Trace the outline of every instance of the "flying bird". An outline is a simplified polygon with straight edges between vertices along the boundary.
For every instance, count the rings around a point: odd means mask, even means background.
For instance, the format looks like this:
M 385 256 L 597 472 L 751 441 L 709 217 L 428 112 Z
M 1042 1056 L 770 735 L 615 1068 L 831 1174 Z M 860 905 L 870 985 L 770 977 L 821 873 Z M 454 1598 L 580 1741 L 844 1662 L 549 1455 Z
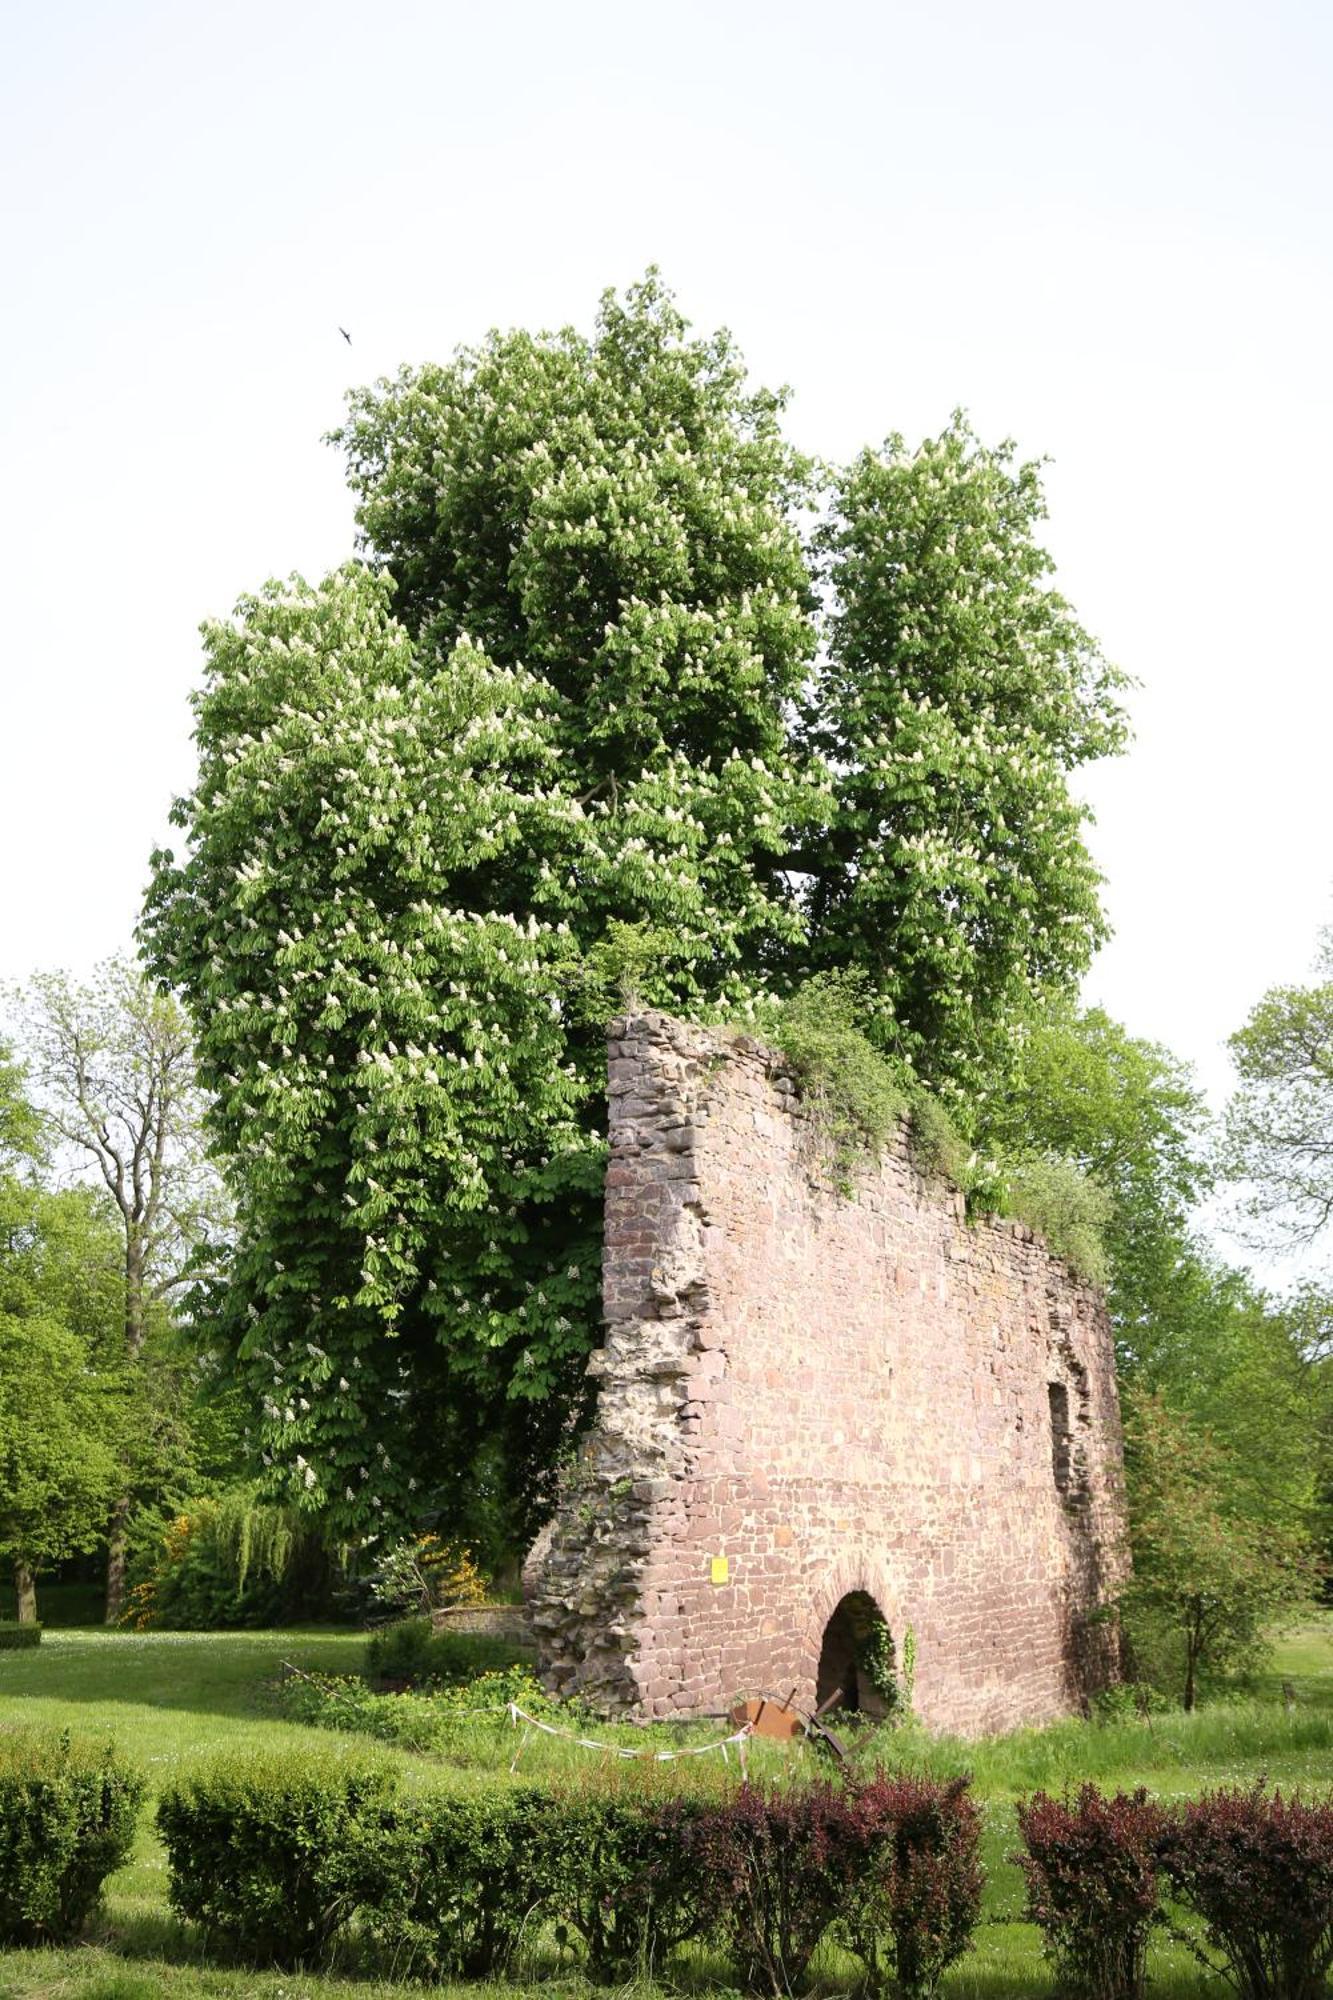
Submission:
M 352 345 L 351 337 L 345 328 L 339 326 L 338 330 L 348 345 Z

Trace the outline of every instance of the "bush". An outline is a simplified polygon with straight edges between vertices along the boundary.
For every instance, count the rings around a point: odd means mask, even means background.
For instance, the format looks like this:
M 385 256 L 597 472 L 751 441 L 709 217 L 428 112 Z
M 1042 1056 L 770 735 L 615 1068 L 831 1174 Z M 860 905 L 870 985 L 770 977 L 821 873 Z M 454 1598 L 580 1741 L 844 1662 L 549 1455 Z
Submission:
M 1187 1803 L 1173 1817 L 1162 1842 L 1162 1863 L 1177 1895 L 1203 1919 L 1207 1943 L 1221 1954 L 1225 1973 L 1244 2000 L 1319 2000 L 1333 1962 L 1333 1800 L 1311 1802 L 1266 1791 L 1262 1783 L 1247 1791 L 1222 1790 Z
M 300 1675 L 283 1682 L 280 1699 L 287 1715 L 306 1724 L 364 1734 L 409 1750 L 443 1750 L 475 1741 L 489 1714 L 497 1726 L 507 1726 L 507 1704 L 515 1700 L 530 1711 L 548 1698 L 526 1668 L 512 1668 L 452 1686 L 429 1684 L 415 1692 L 377 1693 L 362 1679 L 352 1676 Z
M 1168 1696 L 1149 1680 L 1126 1680 L 1103 1689 L 1093 1695 L 1091 1701 L 1092 1716 L 1096 1722 L 1105 1726 L 1146 1720 L 1152 1716 L 1170 1712 L 1173 1706 Z
M 1166 1817 L 1142 1789 L 1108 1798 L 1087 1783 L 1074 1803 L 1057 1801 L 1040 1791 L 1018 1809 L 1018 1824 L 1027 1852 L 1015 1856 L 1027 1881 L 1027 1917 L 1038 1926 L 1061 1983 L 1088 2000 L 1139 2000 L 1145 1989 L 1147 1944 L 1153 1926 L 1161 1920 L 1158 1852 Z
M 674 1947 L 715 1927 L 707 1867 L 701 1867 L 701 1852 L 694 1835 L 704 1807 L 635 1773 L 616 1782 L 600 1774 L 593 1787 L 571 1787 L 551 1797 L 540 1853 L 541 1887 L 547 1914 L 576 1931 L 586 1947 L 588 1975 L 597 1982 L 623 1984 L 640 1974 L 657 1973 Z
M 518 1644 L 484 1634 L 435 1632 L 429 1617 L 421 1616 L 398 1621 L 373 1634 L 367 1645 L 364 1670 L 371 1681 L 396 1681 L 414 1684 L 437 1682 L 452 1684 L 467 1682 L 481 1674 L 490 1674 L 531 1663 L 531 1651 Z
M 382 1768 L 304 1753 L 299 1757 L 236 1757 L 217 1762 L 163 1794 L 156 1820 L 167 1848 L 171 1907 L 243 1956 L 266 1963 L 297 1964 L 319 1961 L 351 1913 L 353 1899 L 349 1878 L 354 1836 L 363 1817 L 381 1806 L 393 1789 L 394 1775 Z
M 979 1858 L 980 1816 L 965 1777 L 947 1781 L 879 1774 L 852 1796 L 850 1804 L 861 1860 L 835 1928 L 836 1936 L 865 1964 L 870 1991 L 882 1991 L 891 1975 L 897 1991 L 911 2000 L 933 1993 L 946 1969 L 969 1949 L 980 1914 L 984 1875 Z
M 791 1992 L 802 1977 L 825 1930 L 844 1907 L 862 1861 L 860 1829 L 847 1794 L 828 1784 L 772 1793 L 746 1784 L 732 1798 L 704 1806 L 681 1830 L 684 1855 L 694 1868 L 698 1894 L 714 1917 L 710 1929 L 725 1948 L 743 1987 L 780 1995 Z
M 394 1611 L 415 1610 L 428 1615 L 435 1606 L 485 1604 L 489 1582 L 477 1566 L 470 1550 L 455 1541 L 445 1541 L 431 1531 L 402 1539 L 376 1555 L 368 1585 L 370 1597 L 378 1605 Z
M 34 1648 L 40 1644 L 43 1628 L 41 1624 L 36 1622 L 20 1623 L 0 1620 L 0 1650 L 17 1650 Z
M 359 1816 L 348 1834 L 346 1887 L 369 1937 L 387 1954 L 399 1975 L 472 1977 L 503 1973 L 540 1896 L 541 1828 L 548 1801 L 533 1790 L 499 1790 L 475 1795 L 394 1802 Z
M 0 1943 L 11 1946 L 66 1942 L 76 1937 L 99 1901 L 105 1878 L 128 1859 L 144 1789 L 143 1777 L 120 1763 L 113 1749 L 53 1732 L 22 1731 L 0 1735 Z

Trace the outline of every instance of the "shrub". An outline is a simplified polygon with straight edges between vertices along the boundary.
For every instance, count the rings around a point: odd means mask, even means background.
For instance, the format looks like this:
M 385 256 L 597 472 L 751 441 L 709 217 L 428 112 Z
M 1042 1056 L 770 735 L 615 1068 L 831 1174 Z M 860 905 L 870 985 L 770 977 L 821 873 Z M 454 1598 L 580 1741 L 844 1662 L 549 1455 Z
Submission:
M 870 1991 L 882 1990 L 891 1975 L 898 1992 L 912 2000 L 933 1993 L 947 1967 L 968 1950 L 979 1919 L 984 1878 L 979 1856 L 980 1816 L 965 1777 L 947 1781 L 879 1774 L 850 1797 L 850 1806 L 861 1857 L 857 1873 L 834 1927 L 839 1940 L 864 1962 Z
M 429 1615 L 432 1607 L 450 1605 L 480 1605 L 486 1603 L 488 1583 L 468 1549 L 453 1541 L 445 1541 L 432 1532 L 403 1538 L 376 1556 L 368 1589 L 374 1603 L 396 1611 L 415 1610 Z
M 600 1773 L 593 1787 L 571 1787 L 553 1794 L 543 1825 L 540 1868 L 546 1913 L 577 1931 L 586 1948 L 588 1975 L 598 1982 L 624 1984 L 637 1974 L 657 1972 L 672 1948 L 713 1928 L 709 1871 L 693 1834 L 704 1808 L 697 1802 L 659 1789 L 653 1778 L 636 1773 L 617 1780 Z
M 43 1628 L 41 1624 L 36 1622 L 20 1623 L 0 1620 L 0 1650 L 17 1650 L 34 1648 L 40 1644 Z
M 393 1787 L 393 1775 L 382 1768 L 304 1753 L 299 1757 L 238 1757 L 221 1760 L 166 1792 L 158 1805 L 157 1823 L 167 1848 L 172 1908 L 242 1955 L 263 1962 L 296 1964 L 320 1960 L 352 1910 L 349 1876 L 353 1837 L 363 1816 L 383 1804 Z
M 860 1829 L 846 1794 L 828 1784 L 776 1793 L 746 1785 L 729 1799 L 706 1805 L 681 1830 L 683 1852 L 696 1871 L 697 1892 L 714 1915 L 711 1930 L 723 1945 L 745 1989 L 788 1994 L 800 1980 L 825 1930 L 842 1908 L 855 1881 L 861 1856 Z
M 1112 1217 L 1112 1198 L 1086 1175 L 1076 1162 L 1054 1154 L 1026 1153 L 1005 1162 L 1004 1210 L 1043 1236 L 1051 1251 L 1066 1261 L 1079 1277 L 1092 1284 L 1105 1285 L 1109 1272 L 1104 1237 Z
M 1092 1695 L 1091 1706 L 1093 1718 L 1101 1725 L 1130 1723 L 1170 1712 L 1173 1705 L 1168 1696 L 1149 1680 L 1126 1680 L 1103 1689 Z
M 0 1942 L 9 1947 L 75 1939 L 99 1901 L 105 1878 L 128 1858 L 144 1790 L 143 1777 L 122 1765 L 111 1748 L 55 1732 L 21 1731 L 0 1735 Z
M 375 1633 L 368 1642 L 365 1658 L 366 1677 L 374 1681 L 464 1683 L 481 1674 L 494 1673 L 531 1663 L 531 1651 L 514 1642 L 484 1634 L 435 1632 L 429 1617 L 421 1616 L 398 1621 Z
M 397 1973 L 436 1977 L 502 1974 L 540 1897 L 541 1822 L 548 1801 L 534 1790 L 499 1790 L 478 1794 L 393 1802 L 358 1817 L 349 1833 L 347 1889 L 369 1937 L 392 1959 Z
M 1158 1848 L 1165 1822 L 1162 1810 L 1141 1790 L 1108 1798 L 1088 1783 L 1080 1789 L 1075 1803 L 1054 1800 L 1042 1791 L 1018 1808 L 1019 1829 L 1027 1852 L 1015 1856 L 1027 1881 L 1027 1916 L 1039 1927 L 1061 1982 L 1088 2000 L 1139 2000 L 1145 1987 L 1147 1946 L 1152 1927 L 1161 1920 Z
M 1333 1800 L 1311 1802 L 1266 1791 L 1262 1783 L 1249 1790 L 1221 1790 L 1185 1804 L 1173 1817 L 1162 1842 L 1162 1863 L 1178 1896 L 1203 1919 L 1207 1943 L 1222 1955 L 1223 1969 L 1244 2000 L 1319 2000 L 1333 1962 Z

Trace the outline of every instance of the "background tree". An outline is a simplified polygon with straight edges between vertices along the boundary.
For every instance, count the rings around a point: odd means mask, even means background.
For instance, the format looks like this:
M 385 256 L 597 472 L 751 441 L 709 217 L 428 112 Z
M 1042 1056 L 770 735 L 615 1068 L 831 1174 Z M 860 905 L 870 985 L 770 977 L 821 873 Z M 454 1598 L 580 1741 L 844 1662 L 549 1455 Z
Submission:
M 1229 1042 L 1240 1081 L 1226 1113 L 1224 1164 L 1257 1245 L 1274 1250 L 1314 1250 L 1325 1240 L 1333 1213 L 1333 928 L 1322 932 L 1311 982 L 1272 988 Z M 1280 1309 L 1302 1381 L 1306 1412 L 1305 1438 L 1316 1462 L 1315 1534 L 1326 1556 L 1333 1557 L 1333 1309 L 1327 1284 L 1312 1276 L 1299 1283 Z M 1269 1434 L 1290 1448 L 1279 1421 Z
M 84 986 L 61 974 L 38 975 L 16 997 L 20 1037 L 49 1131 L 71 1154 L 94 1167 L 120 1225 L 122 1266 L 122 1362 L 132 1373 L 142 1365 L 152 1312 L 191 1278 L 196 1252 L 219 1223 L 218 1187 L 203 1150 L 203 1107 L 195 1076 L 188 1022 L 178 1002 L 154 989 L 130 962 L 113 958 Z M 107 1532 L 107 1623 L 116 1623 L 124 1608 L 126 1539 L 132 1497 L 127 1490 L 115 1502 Z M 141 1427 L 136 1441 L 146 1449 L 150 1438 Z
M 0 1313 L 0 1553 L 12 1561 L 20 1621 L 36 1618 L 36 1575 L 38 1567 L 96 1547 L 104 1535 L 107 1515 L 122 1476 L 119 1452 L 127 1431 L 122 1380 L 98 1368 L 89 1344 L 71 1329 L 43 1315 Z
M 1220 1450 L 1208 1432 L 1152 1393 L 1131 1393 L 1125 1397 L 1127 1470 L 1135 1496 L 1133 1531 L 1134 1574 L 1124 1600 L 1137 1667 L 1163 1678 L 1173 1674 L 1185 1710 L 1195 1707 L 1201 1672 L 1223 1672 L 1252 1659 L 1272 1618 L 1310 1599 L 1318 1580 L 1305 1540 L 1293 1526 L 1256 1515 L 1249 1495 L 1234 1490 L 1235 1460 Z
M 1333 1574 L 1333 1297 L 1325 1284 L 1310 1279 L 1296 1286 L 1283 1302 L 1282 1314 L 1303 1373 L 1310 1412 L 1309 1435 L 1314 1462 L 1314 1535 L 1324 1574 L 1324 1593 L 1327 1598 Z
M 37 1568 L 90 1548 L 101 1538 L 126 1429 L 123 1385 L 117 1373 L 121 1290 L 117 1234 L 103 1206 L 89 1189 L 51 1191 L 41 1184 L 45 1158 L 42 1120 L 26 1094 L 22 1072 L 0 1048 L 0 1553 L 12 1563 L 20 1619 L 35 1618 Z
M 40 1158 L 42 1151 L 41 1118 L 26 1092 L 24 1072 L 7 1044 L 0 1042 L 0 1174 L 12 1179 L 18 1173 L 31 1170 Z
M 1333 927 L 1322 934 L 1312 984 L 1275 987 L 1265 994 L 1229 1043 L 1240 1081 L 1228 1111 L 1229 1166 L 1233 1177 L 1244 1183 L 1244 1203 L 1264 1243 L 1278 1248 L 1316 1244 L 1333 1220 Z
M 1213 1183 L 1211 1122 L 1190 1073 L 1163 1048 L 1131 1036 L 1103 1011 L 1053 1007 L 1031 1021 L 1014 1086 L 992 1110 L 989 1141 L 1005 1154 L 1035 1145 L 1074 1163 L 1110 1198 L 1103 1234 L 1108 1258 L 1108 1301 L 1116 1334 L 1121 1388 L 1186 1448 L 1204 1438 L 1190 1475 L 1163 1484 L 1151 1437 L 1128 1457 L 1128 1498 L 1136 1564 L 1142 1547 L 1146 1574 L 1161 1562 L 1169 1529 L 1184 1563 L 1207 1519 L 1225 1518 L 1228 1537 L 1249 1537 L 1248 1547 L 1306 1548 L 1328 1539 L 1328 1383 L 1319 1363 L 1321 1323 L 1316 1299 L 1286 1303 L 1268 1297 L 1247 1275 L 1222 1264 L 1197 1233 L 1192 1210 Z M 1203 1513 L 1196 1522 L 1169 1523 L 1168 1503 Z M 1144 1618 L 1143 1594 L 1130 1601 L 1131 1626 Z M 1200 1626 L 1201 1640 L 1215 1617 L 1211 1610 Z
M 869 961 L 882 1042 L 932 1077 L 962 1083 L 1006 1054 L 1015 1000 L 1072 978 L 1099 929 L 1094 882 L 1060 773 L 1120 736 L 1110 674 L 1043 582 L 1045 558 L 1029 548 L 1038 481 L 953 432 L 914 461 L 849 478 L 831 550 L 842 609 L 829 672 L 817 672 L 819 595 L 799 530 L 813 496 L 809 467 L 781 438 L 781 397 L 750 388 L 730 337 L 695 340 L 656 278 L 605 300 L 593 336 L 509 334 L 355 394 L 342 432 L 366 557 L 316 584 L 272 584 L 207 631 L 198 786 L 175 808 L 186 851 L 157 855 L 144 932 L 155 972 L 185 996 L 239 1207 L 226 1338 L 264 1411 L 259 1443 L 275 1477 L 349 1529 L 457 1510 L 483 1462 L 515 1496 L 532 1499 L 581 1406 L 584 1358 L 598 1337 L 605 1023 L 619 958 L 635 959 L 638 1000 L 697 1017 L 746 1017 L 818 970 Z M 891 525 L 930 491 L 940 540 L 918 532 L 908 554 L 926 573 L 913 627 L 881 619 Z M 992 674 L 991 721 L 970 717 L 983 667 Z M 900 868 L 916 870 L 912 895 L 895 904 L 888 885 Z M 860 872 L 876 876 L 875 912 L 854 888 Z M 898 765 L 873 738 L 905 731 Z M 965 1003 L 944 1002 L 936 981 L 962 983 Z M 948 665 L 970 632 L 967 672 Z M 894 692 L 914 661 L 910 702 Z

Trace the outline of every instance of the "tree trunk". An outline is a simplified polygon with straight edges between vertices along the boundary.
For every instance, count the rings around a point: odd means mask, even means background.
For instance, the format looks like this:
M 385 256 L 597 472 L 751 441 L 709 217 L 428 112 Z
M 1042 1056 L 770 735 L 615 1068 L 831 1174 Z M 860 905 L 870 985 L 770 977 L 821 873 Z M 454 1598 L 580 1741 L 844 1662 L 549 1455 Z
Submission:
M 105 1624 L 114 1627 L 120 1622 L 126 1607 L 127 1591 L 127 1526 L 131 1501 L 126 1497 L 116 1501 L 107 1533 L 107 1556 Z
M 1190 1713 L 1194 1710 L 1196 1693 L 1196 1668 L 1199 1651 L 1198 1637 L 1194 1629 L 1189 1628 L 1186 1637 L 1187 1652 L 1186 1659 L 1186 1674 L 1183 1698 L 1183 1708 L 1186 1713 Z
M 125 1611 L 127 1598 L 127 1528 L 132 1502 L 126 1494 L 115 1502 L 107 1534 L 106 1597 L 104 1622 L 108 1626 L 118 1625 Z M 145 1277 L 143 1247 L 135 1230 L 131 1229 L 127 1236 L 125 1268 L 125 1342 L 127 1358 L 132 1365 L 139 1361 L 145 1337 Z
M 17 1617 L 19 1624 L 37 1623 L 37 1603 L 34 1573 L 30 1565 L 20 1559 L 15 1559 L 13 1566 L 17 1605 Z
M 132 1364 L 139 1359 L 145 1336 L 145 1285 L 144 1249 L 136 1230 L 131 1229 L 127 1235 L 125 1269 L 125 1345 L 127 1357 Z

